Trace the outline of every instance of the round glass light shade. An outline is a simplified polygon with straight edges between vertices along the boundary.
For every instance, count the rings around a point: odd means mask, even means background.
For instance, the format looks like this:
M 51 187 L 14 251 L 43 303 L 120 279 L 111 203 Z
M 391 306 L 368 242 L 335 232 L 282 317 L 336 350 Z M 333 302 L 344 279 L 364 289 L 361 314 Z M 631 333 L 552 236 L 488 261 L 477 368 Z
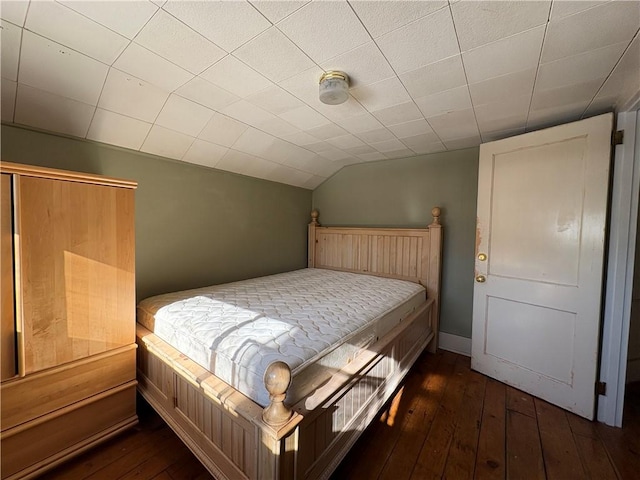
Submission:
M 320 79 L 319 88 L 319 98 L 321 102 L 331 105 L 335 105 L 343 103 L 348 99 L 349 95 L 348 91 L 349 87 L 349 80 L 347 75 L 344 72 L 331 71 L 324 73 Z

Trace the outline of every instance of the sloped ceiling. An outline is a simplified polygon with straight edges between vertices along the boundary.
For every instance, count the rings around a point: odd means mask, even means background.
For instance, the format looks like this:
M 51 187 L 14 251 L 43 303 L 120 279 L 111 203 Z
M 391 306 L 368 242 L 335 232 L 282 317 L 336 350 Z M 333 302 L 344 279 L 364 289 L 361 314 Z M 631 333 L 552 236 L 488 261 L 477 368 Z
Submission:
M 2 1 L 2 122 L 30 126 L 261 178 L 312 189 L 345 165 L 457 149 L 633 105 L 640 90 L 640 1 L 309 1 L 33 1 Z M 349 100 L 342 105 L 328 106 L 318 101 L 318 81 L 324 69 L 345 71 L 352 79 Z

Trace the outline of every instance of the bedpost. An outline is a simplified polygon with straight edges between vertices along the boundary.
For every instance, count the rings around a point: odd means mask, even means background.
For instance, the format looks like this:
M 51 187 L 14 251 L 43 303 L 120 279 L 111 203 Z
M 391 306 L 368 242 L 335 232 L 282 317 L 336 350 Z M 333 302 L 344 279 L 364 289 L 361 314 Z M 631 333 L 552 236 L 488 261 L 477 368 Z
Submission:
M 442 227 L 440 223 L 441 209 L 438 207 L 434 207 L 431 212 L 433 217 L 433 221 L 429 226 L 430 246 L 429 279 L 427 287 L 428 291 L 434 299 L 432 315 L 432 326 L 435 334 L 434 341 L 430 343 L 429 351 L 435 353 L 437 349 L 439 328 L 440 298 L 441 279 L 442 243 Z
M 313 209 L 311 213 L 311 221 L 308 226 L 308 267 L 312 269 L 315 265 L 316 234 L 316 229 L 319 225 L 318 219 L 319 213 L 317 209 Z
M 262 417 L 265 422 L 271 426 L 278 426 L 287 422 L 292 416 L 292 410 L 284 405 L 284 400 L 286 396 L 286 391 L 291 383 L 291 371 L 289 366 L 285 362 L 277 361 L 270 364 L 265 371 L 264 379 L 264 383 L 270 398 L 270 404 L 263 410 Z

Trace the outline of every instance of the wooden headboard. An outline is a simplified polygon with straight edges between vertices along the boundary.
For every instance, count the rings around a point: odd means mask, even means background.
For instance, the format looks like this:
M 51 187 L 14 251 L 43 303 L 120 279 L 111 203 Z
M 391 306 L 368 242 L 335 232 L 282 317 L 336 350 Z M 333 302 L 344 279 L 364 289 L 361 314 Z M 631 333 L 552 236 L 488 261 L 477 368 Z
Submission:
M 433 222 L 425 228 L 380 228 L 358 227 L 321 227 L 318 221 L 319 214 L 317 210 L 311 211 L 311 222 L 308 228 L 308 267 L 323 268 L 360 273 L 406 280 L 422 284 L 427 289 L 427 298 L 433 298 L 435 302 L 435 314 L 436 326 L 439 314 L 442 250 L 442 227 L 440 223 L 440 207 L 432 208 Z

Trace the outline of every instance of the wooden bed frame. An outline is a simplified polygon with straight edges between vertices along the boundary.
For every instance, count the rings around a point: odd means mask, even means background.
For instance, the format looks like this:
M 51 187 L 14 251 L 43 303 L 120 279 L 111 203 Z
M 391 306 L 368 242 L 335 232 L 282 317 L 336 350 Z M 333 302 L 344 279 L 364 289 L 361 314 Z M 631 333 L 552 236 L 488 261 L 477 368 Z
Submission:
M 309 231 L 308 266 L 397 278 L 420 283 L 427 288 L 427 300 L 392 330 L 336 373 L 321 387 L 291 406 L 283 404 L 290 377 L 287 365 L 277 361 L 269 367 L 264 377 L 272 404 L 263 408 L 182 354 L 139 324 L 137 328 L 139 391 L 213 475 L 218 479 L 255 479 L 268 480 L 327 479 L 335 469 L 357 439 L 396 389 L 412 365 L 427 345 L 435 353 L 437 343 L 442 239 L 440 208 L 432 209 L 433 223 L 424 229 L 339 227 L 321 227 L 318 221 L 318 212 L 313 210 Z

